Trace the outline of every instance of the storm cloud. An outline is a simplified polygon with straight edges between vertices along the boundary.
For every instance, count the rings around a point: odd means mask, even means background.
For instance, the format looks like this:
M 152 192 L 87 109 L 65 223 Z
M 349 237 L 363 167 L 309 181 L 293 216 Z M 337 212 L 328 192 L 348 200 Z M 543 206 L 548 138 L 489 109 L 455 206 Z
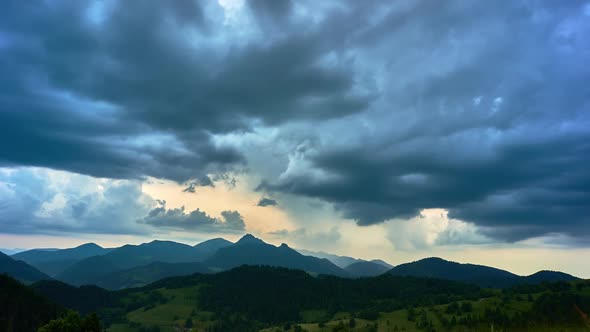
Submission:
M 461 228 L 473 233 L 466 242 L 486 240 L 515 241 L 554 233 L 576 238 L 589 237 L 590 175 L 590 55 L 590 4 L 582 1 L 402 1 L 279 1 L 251 0 L 233 9 L 213 1 L 135 2 L 8 1 L 0 14 L 0 76 L 10 78 L 0 81 L 0 167 L 37 166 L 112 179 L 140 179 L 151 177 L 172 180 L 184 185 L 188 193 L 221 181 L 234 185 L 232 174 L 239 173 L 261 182 L 258 191 L 280 198 L 282 208 L 289 208 L 289 197 L 298 196 L 330 203 L 341 217 L 354 220 L 361 226 L 415 219 L 425 209 L 445 209 L 450 219 L 449 233 L 439 232 L 441 243 L 454 242 Z M 166 228 L 243 231 L 243 218 L 230 208 L 220 217 L 212 217 L 200 210 L 168 209 L 164 205 L 151 210 L 141 223 Z M 72 205 L 74 214 L 87 212 L 83 203 Z M 259 206 L 275 205 L 261 200 Z
M 146 175 L 184 181 L 211 173 L 227 171 L 244 163 L 241 153 L 229 147 L 216 144 L 211 135 L 249 129 L 256 123 L 274 125 L 297 119 L 325 119 L 361 110 L 369 103 L 367 94 L 356 91 L 353 73 L 345 63 L 332 62 L 325 64 L 321 60 L 331 52 L 330 36 L 322 24 L 311 26 L 298 34 L 293 26 L 286 36 L 237 38 L 235 28 L 224 25 L 224 11 L 216 2 L 204 4 L 192 1 L 136 3 L 13 1 L 4 6 L 0 21 L 0 76 L 11 78 L 0 83 L 0 163 L 5 166 L 20 165 L 49 167 L 102 177 L 119 178 L 138 178 Z
M 284 192 L 318 198 L 333 203 L 344 217 L 356 220 L 359 225 L 370 225 L 394 219 L 408 219 L 419 215 L 423 209 L 447 208 L 450 217 L 474 223 L 487 235 L 504 240 L 515 241 L 550 233 L 563 233 L 576 237 L 590 236 L 589 219 L 585 210 L 590 204 L 590 109 L 589 68 L 581 65 L 589 60 L 589 6 L 581 3 L 514 2 L 488 3 L 449 2 L 445 3 L 418 2 L 404 10 L 393 9 L 359 35 L 358 41 L 366 47 L 358 55 L 365 53 L 382 72 L 378 73 L 380 97 L 366 113 L 351 116 L 357 122 L 344 120 L 323 126 L 314 132 L 321 139 L 302 150 L 294 147 L 286 170 L 276 178 L 263 181 L 259 189 Z
M 179 208 L 167 209 L 165 201 L 159 201 L 160 206 L 155 208 L 149 212 L 147 216 L 138 221 L 139 223 L 146 224 L 153 226 L 183 230 L 197 231 L 206 233 L 210 232 L 219 233 L 243 233 L 245 229 L 245 224 L 243 219 L 239 212 L 226 210 L 221 212 L 221 218 L 211 217 L 205 212 L 198 209 L 189 212 L 185 212 L 184 206 Z
M 262 198 L 258 201 L 257 206 L 261 207 L 274 206 L 278 205 L 278 203 L 276 200 L 264 197 L 265 198 Z

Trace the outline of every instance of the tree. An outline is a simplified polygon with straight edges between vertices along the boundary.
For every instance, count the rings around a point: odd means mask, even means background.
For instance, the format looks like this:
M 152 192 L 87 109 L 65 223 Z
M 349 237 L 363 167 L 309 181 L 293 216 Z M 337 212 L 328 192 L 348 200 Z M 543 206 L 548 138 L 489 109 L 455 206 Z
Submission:
M 101 332 L 102 328 L 99 320 L 96 314 L 92 314 L 84 318 L 81 318 L 78 312 L 73 311 L 69 311 L 64 317 L 57 319 L 51 321 L 44 326 L 39 329 L 38 332 Z
M 193 323 L 191 318 L 190 317 L 186 319 L 185 324 L 185 328 L 188 328 L 189 329 L 193 327 Z
M 349 327 L 354 328 L 356 325 L 356 320 L 354 318 L 350 318 L 349 323 Z
M 471 303 L 469 302 L 463 302 L 461 305 L 461 311 L 464 313 L 468 313 L 473 311 L 473 307 Z

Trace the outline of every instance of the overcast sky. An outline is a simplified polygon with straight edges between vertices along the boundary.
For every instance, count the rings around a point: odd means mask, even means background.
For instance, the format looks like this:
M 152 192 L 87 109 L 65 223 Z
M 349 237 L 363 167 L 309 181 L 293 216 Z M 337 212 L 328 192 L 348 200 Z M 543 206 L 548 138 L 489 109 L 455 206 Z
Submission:
M 581 263 L 590 251 L 590 1 L 314 1 L 310 0 L 106 1 L 9 1 L 3 4 L 0 18 L 0 247 L 65 247 L 91 241 L 108 246 L 148 241 L 154 238 L 192 243 L 218 236 L 233 240 L 248 232 L 275 243 L 366 258 L 383 258 L 393 264 L 429 256 L 499 266 L 521 274 L 543 269 L 558 269 L 590 278 L 590 265 Z

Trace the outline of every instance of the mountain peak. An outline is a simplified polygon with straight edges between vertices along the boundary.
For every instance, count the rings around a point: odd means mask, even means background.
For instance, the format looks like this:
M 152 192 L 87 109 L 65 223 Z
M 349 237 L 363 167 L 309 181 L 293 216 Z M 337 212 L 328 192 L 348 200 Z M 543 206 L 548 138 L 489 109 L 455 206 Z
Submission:
M 446 260 L 439 257 L 428 257 L 420 260 L 420 261 L 424 261 L 429 262 L 427 261 L 436 262 L 450 262 Z
M 80 245 L 77 247 L 75 248 L 85 248 L 89 249 L 92 248 L 103 249 L 103 248 L 95 243 L 91 242 L 92 243 L 87 243 Z
M 280 248 L 289 248 L 289 246 L 285 243 L 281 243 Z
M 261 243 L 265 243 L 265 242 L 258 238 L 257 238 L 251 234 L 245 234 L 240 240 L 235 243 L 238 244 L 246 244 Z

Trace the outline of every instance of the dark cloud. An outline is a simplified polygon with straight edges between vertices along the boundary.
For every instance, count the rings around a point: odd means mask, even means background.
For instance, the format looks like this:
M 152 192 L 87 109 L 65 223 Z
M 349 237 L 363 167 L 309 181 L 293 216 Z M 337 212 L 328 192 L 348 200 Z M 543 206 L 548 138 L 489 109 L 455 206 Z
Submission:
M 278 203 L 276 200 L 268 198 L 263 197 L 258 201 L 257 206 L 261 207 L 274 206 L 278 205 Z
M 142 224 L 147 224 L 152 226 L 183 230 L 188 231 L 211 232 L 216 233 L 242 233 L 245 229 L 245 224 L 241 215 L 236 211 L 221 211 L 221 218 L 211 217 L 205 212 L 198 209 L 189 212 L 185 212 L 184 206 L 179 208 L 169 209 L 166 208 L 166 203 L 162 202 L 160 206 L 151 210 L 147 216 L 137 221 Z
M 11 1 L 4 5 L 0 18 L 0 76 L 8 78 L 0 81 L 0 166 L 41 166 L 107 178 L 141 178 L 148 176 L 171 179 L 187 185 L 188 193 L 221 180 L 229 186 L 236 185 L 231 175 L 237 169 L 265 179 L 259 189 L 265 192 L 281 191 L 333 203 L 342 216 L 356 220 L 359 225 L 370 225 L 394 218 L 411 218 L 426 208 L 448 208 L 449 216 L 476 224 L 485 235 L 512 241 L 554 232 L 580 238 L 590 235 L 585 207 L 590 206 L 590 114 L 590 75 L 589 6 L 583 2 L 505 1 L 500 2 L 430 1 L 395 2 L 279 1 L 251 0 L 233 22 L 216 2 L 181 1 L 140 3 L 132 2 Z M 143 222 L 154 225 L 187 228 L 203 224 L 213 229 L 227 222 L 201 212 L 161 208 Z M 240 144 L 262 128 L 276 130 L 276 139 L 257 144 Z M 85 202 L 72 202 L 72 215 L 85 215 L 89 211 Z M 270 165 L 258 168 L 246 164 L 246 160 Z
M 11 2 L 3 7 L 0 23 L 0 76 L 12 78 L 0 84 L 0 164 L 42 166 L 109 178 L 136 178 L 146 175 L 183 181 L 230 170 L 244 162 L 239 152 L 215 143 L 210 135 L 250 129 L 253 123 L 278 124 L 295 119 L 326 119 L 361 110 L 369 103 L 366 94 L 354 92 L 354 73 L 344 64 L 323 65 L 320 60 L 331 51 L 329 37 L 323 25 L 309 26 L 305 32 L 293 29 L 283 38 L 273 39 L 251 37 L 248 43 L 239 46 L 231 35 L 233 28 L 224 25 L 223 10 L 214 1 L 201 7 L 198 1 L 153 2 L 147 4 L 90 2 Z M 250 8 L 261 15 L 286 15 L 289 5 L 258 1 Z
M 364 31 L 361 38 L 368 47 L 379 40 L 379 46 L 368 53 L 380 63 L 387 52 L 402 50 L 383 63 L 381 96 L 369 114 L 355 116 L 357 123 L 367 123 L 365 127 L 349 122 L 321 128 L 324 139 L 307 151 L 293 153 L 288 170 L 277 179 L 265 180 L 258 189 L 280 191 L 318 198 L 333 203 L 344 217 L 356 220 L 359 225 L 369 225 L 395 218 L 410 219 L 426 208 L 446 208 L 450 217 L 475 223 L 485 235 L 508 241 L 514 241 L 547 234 L 563 233 L 575 237 L 590 236 L 589 219 L 585 210 L 590 204 L 590 115 L 589 111 L 590 91 L 585 84 L 590 78 L 590 71 L 583 65 L 588 59 L 590 26 L 581 3 L 511 3 L 505 7 L 486 3 L 466 4 L 461 2 L 439 3 L 423 2 L 409 9 L 384 14 L 385 19 Z M 329 140 L 324 133 L 335 129 L 345 134 Z M 423 10 L 426 3 L 437 6 L 436 10 Z M 393 42 L 380 44 L 386 36 Z
M 214 183 L 209 176 L 204 175 L 188 183 L 188 185 L 183 191 L 183 192 L 192 193 L 196 193 L 196 187 L 215 187 Z
M 285 25 L 289 23 L 289 18 L 293 5 L 292 0 L 248 0 L 247 5 L 261 25 L 269 24 L 276 25 Z

